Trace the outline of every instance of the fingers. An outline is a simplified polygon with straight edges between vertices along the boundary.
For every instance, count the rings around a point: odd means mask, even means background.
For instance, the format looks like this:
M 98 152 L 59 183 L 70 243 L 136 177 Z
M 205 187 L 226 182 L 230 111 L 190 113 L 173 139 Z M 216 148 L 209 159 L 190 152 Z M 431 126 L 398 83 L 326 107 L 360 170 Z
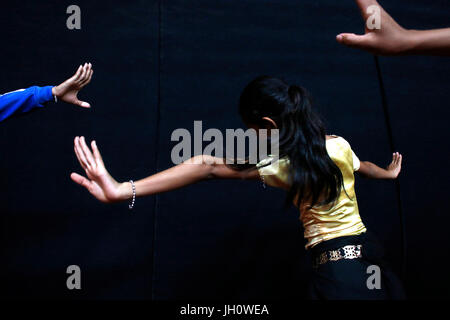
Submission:
M 82 159 L 81 158 L 81 157 L 78 151 L 76 146 L 74 144 L 74 151 L 79 162 L 82 167 L 86 172 L 87 168 Z
M 80 163 L 80 164 L 86 172 L 90 167 L 86 157 L 81 146 L 79 137 L 75 137 L 74 144 L 74 149 L 77 157 Z
M 73 181 L 78 184 L 84 187 L 89 190 L 91 187 L 92 182 L 84 177 L 76 173 L 72 173 L 70 176 Z
M 372 37 L 371 33 L 370 33 L 363 35 L 357 35 L 353 33 L 341 33 L 335 38 L 338 42 L 347 46 L 355 48 L 366 49 L 370 48 L 372 43 L 371 44 Z
M 393 153 L 392 160 L 392 164 L 394 164 L 395 165 L 397 161 L 397 153 Z
M 76 137 L 75 140 L 75 151 L 80 162 L 82 166 L 85 170 L 89 171 L 97 166 L 94 160 L 94 158 L 89 148 L 86 144 L 84 137 L 78 138 L 80 137 Z
M 102 158 L 99 150 L 96 144 L 96 142 L 95 140 L 91 142 L 91 146 L 93 151 L 95 161 L 97 162 L 97 165 L 105 165 L 103 164 L 103 160 Z
M 81 107 L 86 108 L 91 108 L 91 105 L 87 102 L 78 100 L 77 98 L 74 103 L 75 104 Z
M 81 65 L 80 65 L 76 72 L 74 76 L 72 77 L 74 81 L 77 81 L 81 75 L 81 74 L 83 70 L 83 66 Z
M 399 162 L 398 162 L 401 167 L 402 161 L 402 156 L 403 155 L 399 154 Z
M 366 19 L 369 15 L 367 12 L 367 8 L 373 5 L 375 5 L 379 6 L 378 2 L 375 0 L 356 0 L 356 3 L 358 6 L 364 19 Z
M 87 160 L 90 167 L 96 167 L 96 163 L 94 159 L 94 157 L 90 149 L 87 145 L 84 137 L 81 137 L 79 140 L 79 145 L 80 143 L 83 152 Z
M 88 68 L 89 66 L 86 62 L 83 66 L 82 71 L 80 77 L 76 80 L 80 83 L 84 81 L 85 81 L 86 77 L 87 72 L 88 74 Z
M 396 153 L 393 153 L 392 163 L 397 166 L 400 166 L 402 162 L 402 155 L 398 152 L 394 152 Z
M 82 68 L 79 72 L 79 76 L 76 80 L 77 83 L 79 87 L 78 90 L 82 88 L 88 84 L 91 80 L 93 75 L 92 64 L 90 63 L 85 63 L 83 67 L 79 66 Z M 76 99 L 73 103 L 77 105 L 84 108 L 89 108 L 92 106 L 87 102 Z
M 402 155 L 398 152 L 396 152 L 392 154 L 392 161 L 387 168 L 387 169 L 390 173 L 390 178 L 395 179 L 397 178 L 401 171 L 402 159 Z
M 89 77 L 91 70 L 91 66 L 93 66 L 89 63 L 85 63 L 84 67 L 83 65 L 83 70 L 79 79 L 78 80 L 78 81 L 81 87 L 89 78 Z
M 92 66 L 92 65 L 90 62 L 86 68 L 86 73 L 84 77 L 80 81 L 80 86 L 83 87 L 85 86 L 91 81 L 93 73 Z
M 91 68 L 88 73 L 85 80 L 81 83 L 80 84 L 81 87 L 83 87 L 87 85 L 91 81 L 92 77 L 92 76 L 94 72 Z
M 78 85 L 83 86 L 90 82 L 90 80 L 92 77 L 93 72 L 91 63 L 85 63 L 84 65 L 80 65 L 77 71 L 73 77 L 72 78 Z
M 91 141 L 91 145 L 93 152 L 93 154 L 87 145 L 84 137 L 75 137 L 74 142 L 74 150 L 77 157 L 79 161 L 83 168 L 87 171 L 94 169 L 99 166 L 104 166 L 102 158 L 99 150 L 97 146 L 95 141 Z

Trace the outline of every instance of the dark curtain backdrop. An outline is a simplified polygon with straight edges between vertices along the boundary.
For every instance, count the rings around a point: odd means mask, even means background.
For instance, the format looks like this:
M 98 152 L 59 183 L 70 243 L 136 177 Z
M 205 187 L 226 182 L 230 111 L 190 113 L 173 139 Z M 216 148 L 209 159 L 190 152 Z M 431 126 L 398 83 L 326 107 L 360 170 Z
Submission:
M 73 136 L 82 135 L 97 141 L 108 169 L 119 180 L 137 179 L 171 166 L 171 133 L 179 127 L 193 131 L 194 120 L 203 120 L 203 128 L 243 128 L 237 112 L 238 95 L 249 81 L 262 73 L 277 76 L 310 89 L 315 99 L 315 105 L 326 121 L 329 133 L 345 136 L 361 159 L 387 165 L 391 154 L 373 55 L 339 46 L 334 39 L 340 31 L 361 32 L 363 24 L 354 1 L 247 0 L 243 1 L 178 0 L 146 1 L 76 1 L 81 10 L 81 30 L 68 30 L 66 9 L 72 1 L 15 1 L 1 6 L 0 15 L 2 37 L 0 91 L 5 92 L 33 85 L 54 85 L 67 78 L 83 62 L 93 62 L 95 72 L 92 83 L 79 95 L 93 105 L 90 111 L 61 103 L 0 123 L 0 207 L 2 226 L 1 292 L 3 296 L 11 298 L 118 299 L 152 299 L 156 300 L 189 299 L 303 299 L 310 268 L 297 210 L 283 210 L 283 191 L 262 187 L 261 182 L 207 181 L 169 193 L 137 200 L 135 210 L 129 211 L 126 204 L 103 205 L 69 179 L 70 172 L 81 172 L 73 151 Z M 450 238 L 447 228 L 450 221 L 446 200 L 450 175 L 447 166 L 450 144 L 447 136 L 450 92 L 449 78 L 450 59 L 442 57 L 380 57 L 380 64 L 385 83 L 395 145 L 405 158 L 400 181 L 400 198 L 405 220 L 407 252 L 405 283 L 410 298 L 449 298 L 450 275 L 435 270 L 443 262 Z M 395 184 L 391 181 L 371 181 L 357 178 L 357 195 L 363 220 L 385 246 L 389 261 L 397 272 L 401 272 L 401 225 Z M 449 1 L 386 1 L 380 3 L 405 27 L 418 29 L 449 26 Z M 66 287 L 66 268 L 74 263 L 82 269 L 82 290 L 69 291 Z

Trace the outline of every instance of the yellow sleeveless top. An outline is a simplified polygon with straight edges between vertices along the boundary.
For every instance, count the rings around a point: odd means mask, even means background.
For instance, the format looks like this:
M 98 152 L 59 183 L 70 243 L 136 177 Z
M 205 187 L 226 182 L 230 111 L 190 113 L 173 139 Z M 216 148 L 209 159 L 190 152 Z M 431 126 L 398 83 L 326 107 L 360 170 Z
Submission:
M 339 197 L 335 203 L 321 206 L 315 206 L 309 210 L 307 203 L 300 205 L 300 218 L 304 227 L 304 236 L 307 240 L 306 248 L 312 247 L 323 241 L 343 236 L 358 235 L 366 231 L 366 229 L 360 217 L 358 207 L 354 186 L 355 182 L 354 171 L 359 170 L 360 162 L 358 158 L 352 150 L 349 143 L 343 137 L 337 137 L 326 140 L 326 147 L 329 155 L 342 172 L 345 191 L 343 188 Z M 268 185 L 285 189 L 289 189 L 289 160 L 286 156 L 275 161 L 272 155 L 258 163 L 257 166 L 259 173 L 264 182 Z

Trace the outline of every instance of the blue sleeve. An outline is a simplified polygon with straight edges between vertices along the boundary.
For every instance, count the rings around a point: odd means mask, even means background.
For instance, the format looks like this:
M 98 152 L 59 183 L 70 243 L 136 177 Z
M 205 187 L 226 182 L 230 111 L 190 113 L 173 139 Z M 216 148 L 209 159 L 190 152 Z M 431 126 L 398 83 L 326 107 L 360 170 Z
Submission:
M 32 86 L 32 87 L 25 89 L 15 91 L 0 95 L 0 122 L 9 117 L 15 114 L 27 112 L 34 108 L 39 107 L 43 107 L 43 103 L 52 100 L 52 90 L 53 86 L 37 87 L 39 86 Z

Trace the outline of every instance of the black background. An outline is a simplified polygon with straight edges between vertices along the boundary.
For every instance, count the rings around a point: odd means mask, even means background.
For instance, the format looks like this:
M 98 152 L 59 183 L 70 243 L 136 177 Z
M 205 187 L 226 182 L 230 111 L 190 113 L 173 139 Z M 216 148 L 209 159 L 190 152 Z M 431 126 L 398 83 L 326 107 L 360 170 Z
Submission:
M 66 9 L 71 1 L 19 1 L 3 4 L 0 13 L 2 42 L 0 89 L 5 92 L 33 85 L 55 85 L 68 77 L 83 62 L 93 62 L 95 72 L 92 83 L 79 95 L 94 107 L 86 110 L 60 103 L 26 115 L 12 118 L 0 124 L 0 208 L 2 223 L 1 291 L 3 296 L 11 298 L 118 299 L 203 299 L 303 299 L 309 270 L 301 227 L 296 209 L 282 210 L 284 195 L 281 190 L 263 189 L 260 182 L 210 181 L 169 193 L 137 200 L 135 211 L 129 212 L 126 204 L 106 205 L 99 203 L 68 178 L 72 171 L 82 173 L 73 153 L 73 137 L 80 134 L 97 141 L 109 170 L 117 180 L 138 179 L 171 166 L 170 151 L 175 144 L 169 140 L 173 130 L 184 127 L 193 132 L 193 120 L 203 120 L 203 128 L 238 128 L 243 126 L 237 114 L 237 102 L 244 85 L 258 75 L 270 74 L 307 87 L 314 95 L 317 108 L 326 120 L 329 133 L 345 136 L 361 159 L 386 166 L 391 156 L 373 55 L 343 47 L 334 41 L 339 32 L 361 32 L 363 24 L 354 1 L 247 0 L 243 1 L 178 0 L 158 1 L 76 1 L 81 10 L 81 30 L 68 30 Z M 450 276 L 446 269 L 450 219 L 448 205 L 448 121 L 450 60 L 442 57 L 382 57 L 380 61 L 386 88 L 396 148 L 405 156 L 401 179 L 401 198 L 407 233 L 407 270 L 405 284 L 410 298 L 449 298 Z M 389 260 L 398 273 L 401 268 L 401 231 L 395 185 L 390 181 L 371 181 L 357 178 L 357 191 L 361 215 L 366 225 L 385 245 Z M 380 3 L 405 27 L 422 29 L 448 26 L 449 1 L 390 1 Z M 66 287 L 66 268 L 74 263 L 82 269 L 82 290 L 69 291 Z

